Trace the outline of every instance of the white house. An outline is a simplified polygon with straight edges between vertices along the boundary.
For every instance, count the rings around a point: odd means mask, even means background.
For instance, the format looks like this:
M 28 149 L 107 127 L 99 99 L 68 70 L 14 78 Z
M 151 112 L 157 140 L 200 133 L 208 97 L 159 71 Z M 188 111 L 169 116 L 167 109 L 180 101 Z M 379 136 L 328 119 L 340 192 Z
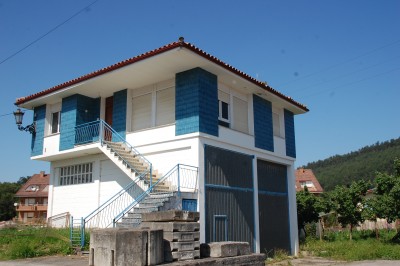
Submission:
M 294 116 L 308 111 L 307 107 L 282 94 L 264 83 L 253 78 L 180 38 L 178 41 L 31 95 L 17 99 L 15 104 L 19 107 L 33 110 L 36 132 L 32 139 L 32 159 L 51 162 L 48 210 L 48 217 L 67 212 L 76 217 L 86 217 L 96 221 L 97 226 L 109 226 L 124 217 L 132 206 L 146 206 L 139 201 L 147 196 L 149 188 L 156 192 L 155 182 L 163 177 L 159 184 L 160 190 L 178 190 L 182 190 L 180 207 L 199 210 L 200 214 L 200 242 L 207 242 L 227 240 L 249 242 L 256 252 L 264 252 L 276 248 L 285 249 L 292 253 L 298 252 L 294 164 L 296 155 L 295 144 Z

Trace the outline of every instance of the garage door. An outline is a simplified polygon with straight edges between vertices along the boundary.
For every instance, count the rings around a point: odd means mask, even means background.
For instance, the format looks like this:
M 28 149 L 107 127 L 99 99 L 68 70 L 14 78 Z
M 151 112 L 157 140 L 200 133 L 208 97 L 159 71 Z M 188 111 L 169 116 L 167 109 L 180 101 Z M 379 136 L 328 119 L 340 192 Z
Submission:
M 290 252 L 290 239 L 289 216 L 288 202 L 287 183 L 287 167 L 283 165 L 278 164 L 261 160 L 257 160 L 258 186 L 259 219 L 260 233 L 260 251 L 271 254 L 278 249 L 285 250 Z
M 249 242 L 252 247 L 254 247 L 254 215 L 253 192 L 253 175 L 252 164 L 253 156 L 240 153 L 211 146 L 205 146 L 205 187 L 206 227 L 206 242 L 227 241 L 244 241 Z

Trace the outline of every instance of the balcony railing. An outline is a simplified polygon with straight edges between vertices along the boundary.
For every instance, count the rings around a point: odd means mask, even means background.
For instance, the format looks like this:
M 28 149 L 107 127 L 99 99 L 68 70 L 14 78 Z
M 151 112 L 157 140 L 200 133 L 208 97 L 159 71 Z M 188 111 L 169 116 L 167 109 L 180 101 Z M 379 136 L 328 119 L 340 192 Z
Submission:
M 16 210 L 19 211 L 46 211 L 48 205 L 46 204 L 18 204 Z

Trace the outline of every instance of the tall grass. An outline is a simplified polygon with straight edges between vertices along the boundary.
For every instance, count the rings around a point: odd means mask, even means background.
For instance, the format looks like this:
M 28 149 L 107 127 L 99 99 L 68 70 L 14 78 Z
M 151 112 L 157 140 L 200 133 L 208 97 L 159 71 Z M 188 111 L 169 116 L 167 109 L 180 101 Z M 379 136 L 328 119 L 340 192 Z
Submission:
M 44 227 L 40 228 L 30 227 L 16 227 L 14 228 L 6 228 L 0 230 L 0 260 L 4 260 L 24 258 L 41 256 L 59 254 L 71 254 L 72 250 L 70 246 L 69 235 L 69 229 L 57 229 Z
M 376 239 L 374 231 L 359 231 L 353 232 L 353 240 L 349 241 L 349 232 L 345 231 L 339 232 L 333 232 L 327 233 L 322 241 L 312 237 L 307 237 L 306 241 L 301 247 L 302 250 L 311 252 L 314 256 L 327 257 L 340 260 L 354 261 L 361 260 L 386 259 L 387 260 L 400 260 L 400 245 L 392 242 L 391 240 L 396 233 L 395 231 L 380 230 L 380 239 Z

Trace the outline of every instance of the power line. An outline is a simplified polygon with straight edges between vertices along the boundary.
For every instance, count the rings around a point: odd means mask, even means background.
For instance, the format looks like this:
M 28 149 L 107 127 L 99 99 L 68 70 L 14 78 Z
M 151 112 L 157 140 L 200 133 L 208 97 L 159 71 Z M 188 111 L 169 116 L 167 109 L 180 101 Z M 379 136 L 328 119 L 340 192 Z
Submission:
M 53 32 L 77 16 L 81 13 L 89 8 L 100 0 L 95 0 L 88 5 L 83 8 L 77 12 L 75 13 L 67 19 L 57 25 L 44 34 L 40 36 L 34 40 L 17 51 L 4 59 L 0 62 L 0 65 L 4 63 L 20 53 L 39 41 Z
M 361 79 L 351 82 L 339 85 L 335 87 L 323 90 L 321 90 L 318 92 L 312 94 L 304 95 L 307 97 L 317 95 L 324 92 L 328 91 L 333 90 L 357 83 L 372 79 L 373 79 L 380 76 L 393 72 L 400 69 L 400 67 L 381 73 L 377 74 L 376 75 Z
M 400 56 L 395 56 L 397 57 L 393 57 L 388 60 L 372 65 L 347 73 L 329 79 L 319 82 L 313 84 L 302 88 L 297 90 L 302 92 L 304 92 L 303 91 L 321 84 L 335 80 L 352 75 L 356 73 L 360 72 L 373 68 L 377 66 L 391 61 L 400 57 Z
M 360 58 L 376 52 L 378 51 L 397 44 L 400 43 L 400 40 L 395 40 L 397 41 L 388 44 L 371 50 L 365 53 L 349 59 L 339 63 L 323 68 L 322 69 L 312 73 L 300 77 L 287 82 L 283 83 L 275 87 L 282 87 L 282 85 L 284 85 L 292 83 L 297 81 L 326 71 L 347 63 L 358 59 Z
M 10 113 L 6 114 L 0 115 L 0 117 L 9 116 L 7 115 L 12 115 L 14 113 Z

